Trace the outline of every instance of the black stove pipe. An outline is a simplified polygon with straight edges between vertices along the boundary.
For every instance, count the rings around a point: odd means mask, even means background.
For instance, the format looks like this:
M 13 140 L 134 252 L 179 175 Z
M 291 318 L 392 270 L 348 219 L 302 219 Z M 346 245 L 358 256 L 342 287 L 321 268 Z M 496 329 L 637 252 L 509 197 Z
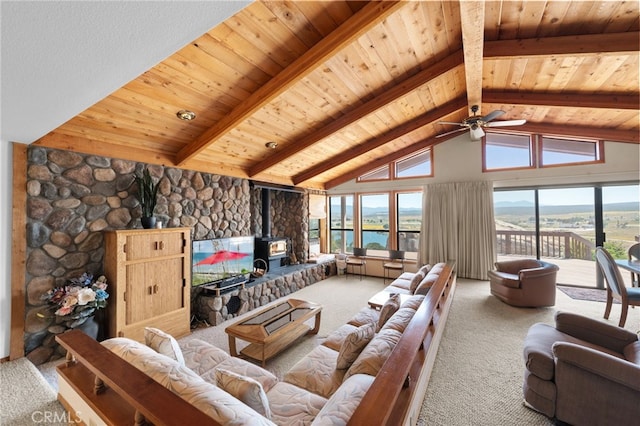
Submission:
M 262 238 L 271 238 L 271 229 L 270 194 L 270 190 L 266 188 L 261 188 L 262 202 Z

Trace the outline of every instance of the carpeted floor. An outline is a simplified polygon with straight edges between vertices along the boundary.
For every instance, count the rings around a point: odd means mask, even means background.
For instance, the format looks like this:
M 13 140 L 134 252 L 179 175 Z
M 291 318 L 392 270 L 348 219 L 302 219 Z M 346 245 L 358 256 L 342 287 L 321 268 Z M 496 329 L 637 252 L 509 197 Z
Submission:
M 26 357 L 0 364 L 0 426 L 23 426 L 44 423 L 52 425 L 67 425 L 68 415 L 56 399 L 57 395 L 38 370 Z

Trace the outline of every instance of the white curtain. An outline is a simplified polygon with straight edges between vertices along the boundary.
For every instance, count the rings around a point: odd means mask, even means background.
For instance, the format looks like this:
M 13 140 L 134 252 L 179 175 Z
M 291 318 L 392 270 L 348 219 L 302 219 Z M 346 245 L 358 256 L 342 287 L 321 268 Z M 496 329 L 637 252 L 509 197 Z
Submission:
M 488 270 L 492 269 L 496 258 L 496 236 L 493 205 L 493 190 L 491 182 L 463 182 L 427 185 L 423 190 L 423 216 L 420 246 L 420 260 L 422 264 L 428 263 L 432 264 L 449 260 L 456 260 L 456 270 L 459 277 L 488 280 Z

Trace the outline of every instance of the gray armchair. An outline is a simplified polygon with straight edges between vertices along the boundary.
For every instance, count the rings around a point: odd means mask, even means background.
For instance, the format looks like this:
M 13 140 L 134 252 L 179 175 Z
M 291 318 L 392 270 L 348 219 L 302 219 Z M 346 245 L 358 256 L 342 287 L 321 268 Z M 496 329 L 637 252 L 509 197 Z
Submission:
M 570 313 L 558 312 L 555 319 L 555 326 L 539 323 L 532 326 L 525 337 L 523 354 L 526 367 L 523 389 L 526 405 L 556 420 L 573 425 L 626 425 L 637 424 L 640 417 L 640 342 L 637 335 L 627 330 L 607 323 Z
M 492 294 L 508 304 L 520 307 L 542 307 L 555 305 L 556 293 L 556 276 L 559 269 L 557 265 L 534 259 L 518 259 L 494 263 L 497 269 L 488 272 L 490 283 L 490 289 Z

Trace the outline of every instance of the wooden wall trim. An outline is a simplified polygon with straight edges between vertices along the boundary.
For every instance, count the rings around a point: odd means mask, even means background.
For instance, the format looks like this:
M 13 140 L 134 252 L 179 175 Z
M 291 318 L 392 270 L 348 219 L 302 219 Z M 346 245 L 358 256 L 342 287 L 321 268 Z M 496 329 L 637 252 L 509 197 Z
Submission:
M 12 149 L 13 168 L 12 173 L 12 228 L 11 273 L 11 308 L 10 353 L 9 358 L 13 360 L 24 356 L 25 301 L 26 249 L 26 204 L 27 194 L 26 190 L 27 164 L 27 153 L 28 145 L 13 142 Z

